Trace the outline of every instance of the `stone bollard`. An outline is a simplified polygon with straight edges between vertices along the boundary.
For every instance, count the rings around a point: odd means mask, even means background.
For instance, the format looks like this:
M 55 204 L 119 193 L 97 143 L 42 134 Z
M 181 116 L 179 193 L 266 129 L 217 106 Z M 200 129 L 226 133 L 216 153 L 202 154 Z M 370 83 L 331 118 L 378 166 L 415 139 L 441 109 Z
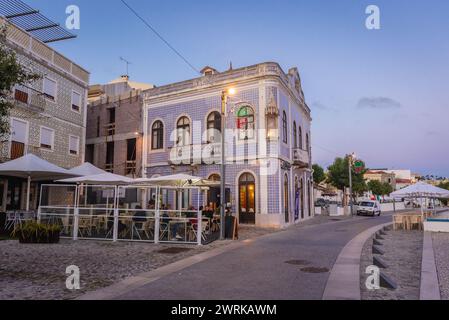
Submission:
M 372 254 L 375 254 L 384 255 L 385 252 L 381 249 L 378 247 L 374 245 L 372 247 Z

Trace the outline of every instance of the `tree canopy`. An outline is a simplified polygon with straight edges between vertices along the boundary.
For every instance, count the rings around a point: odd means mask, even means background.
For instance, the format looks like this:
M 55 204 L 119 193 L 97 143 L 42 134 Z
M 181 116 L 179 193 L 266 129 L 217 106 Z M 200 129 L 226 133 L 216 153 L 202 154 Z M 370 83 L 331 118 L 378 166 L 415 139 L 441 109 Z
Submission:
M 348 156 L 344 158 L 337 157 L 331 166 L 328 167 L 328 174 L 327 181 L 332 185 L 338 189 L 342 190 L 349 187 L 349 158 Z M 357 173 L 352 166 L 352 171 L 353 193 L 356 194 L 363 194 L 363 192 L 367 191 L 367 186 L 364 178 L 364 174 L 367 170 L 363 170 Z M 362 160 L 363 167 L 366 166 Z
M 379 181 L 375 180 L 372 180 L 368 182 L 367 186 L 370 192 L 371 191 L 374 195 L 379 196 L 381 196 L 388 195 L 393 192 L 393 187 L 388 183 L 383 183 Z
M 14 105 L 12 100 L 12 90 L 15 85 L 26 85 L 40 78 L 41 76 L 31 71 L 31 68 L 20 63 L 17 59 L 16 53 L 6 45 L 6 35 L 7 29 L 6 25 L 0 26 L 0 139 L 5 135 L 9 134 L 9 112 Z
M 313 170 L 313 178 L 315 183 L 318 184 L 326 180 L 326 176 L 323 168 L 317 164 L 315 164 L 312 166 Z

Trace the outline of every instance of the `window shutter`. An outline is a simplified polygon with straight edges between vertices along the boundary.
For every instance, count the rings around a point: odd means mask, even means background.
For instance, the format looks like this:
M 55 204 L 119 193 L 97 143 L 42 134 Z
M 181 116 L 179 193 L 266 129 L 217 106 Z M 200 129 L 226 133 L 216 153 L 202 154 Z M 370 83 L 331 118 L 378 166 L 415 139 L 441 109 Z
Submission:
M 72 107 L 73 109 L 78 111 L 80 109 L 81 103 L 81 98 L 80 94 L 76 93 L 77 92 L 72 92 Z
M 13 119 L 12 122 L 11 130 L 12 134 L 12 141 L 14 141 L 26 144 L 27 128 L 27 123 L 19 120 Z
M 40 139 L 41 147 L 47 147 L 52 148 L 53 146 L 53 141 L 54 131 L 50 129 L 46 128 L 41 128 L 41 135 Z
M 73 154 L 78 154 L 79 144 L 79 138 L 77 137 L 70 136 L 69 139 L 69 143 L 70 153 Z
M 44 92 L 46 95 L 54 98 L 56 95 L 56 82 L 47 78 L 44 78 Z

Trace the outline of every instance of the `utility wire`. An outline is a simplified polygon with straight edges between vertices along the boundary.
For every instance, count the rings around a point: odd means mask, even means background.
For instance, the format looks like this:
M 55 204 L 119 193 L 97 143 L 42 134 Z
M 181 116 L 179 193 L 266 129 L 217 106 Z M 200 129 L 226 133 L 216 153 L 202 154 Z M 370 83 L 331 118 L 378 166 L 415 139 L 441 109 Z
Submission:
M 161 40 L 179 57 L 193 70 L 198 74 L 202 74 L 201 73 L 193 64 L 189 62 L 187 58 L 186 58 L 168 42 L 155 28 L 151 26 L 149 22 L 148 22 L 134 9 L 124 0 L 121 0 L 122 3 L 140 20 Z

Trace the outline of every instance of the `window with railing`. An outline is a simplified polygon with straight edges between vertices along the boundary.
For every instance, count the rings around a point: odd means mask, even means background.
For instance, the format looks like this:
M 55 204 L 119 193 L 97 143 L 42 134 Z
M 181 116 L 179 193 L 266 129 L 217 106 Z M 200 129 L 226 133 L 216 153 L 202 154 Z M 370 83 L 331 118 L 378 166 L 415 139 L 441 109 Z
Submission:
M 106 126 L 106 134 L 109 135 L 114 135 L 116 126 L 115 125 L 116 112 L 115 108 L 111 108 L 109 109 L 108 110 L 108 119 L 109 121 L 107 125 Z
M 136 172 L 136 157 L 137 147 L 136 149 L 137 144 L 137 140 L 135 138 L 133 139 L 128 139 L 127 142 L 127 159 L 125 169 L 125 173 L 126 175 L 133 174 L 133 176 Z
M 14 96 L 15 100 L 23 103 L 28 104 L 28 92 L 26 92 L 22 90 L 16 88 Z

